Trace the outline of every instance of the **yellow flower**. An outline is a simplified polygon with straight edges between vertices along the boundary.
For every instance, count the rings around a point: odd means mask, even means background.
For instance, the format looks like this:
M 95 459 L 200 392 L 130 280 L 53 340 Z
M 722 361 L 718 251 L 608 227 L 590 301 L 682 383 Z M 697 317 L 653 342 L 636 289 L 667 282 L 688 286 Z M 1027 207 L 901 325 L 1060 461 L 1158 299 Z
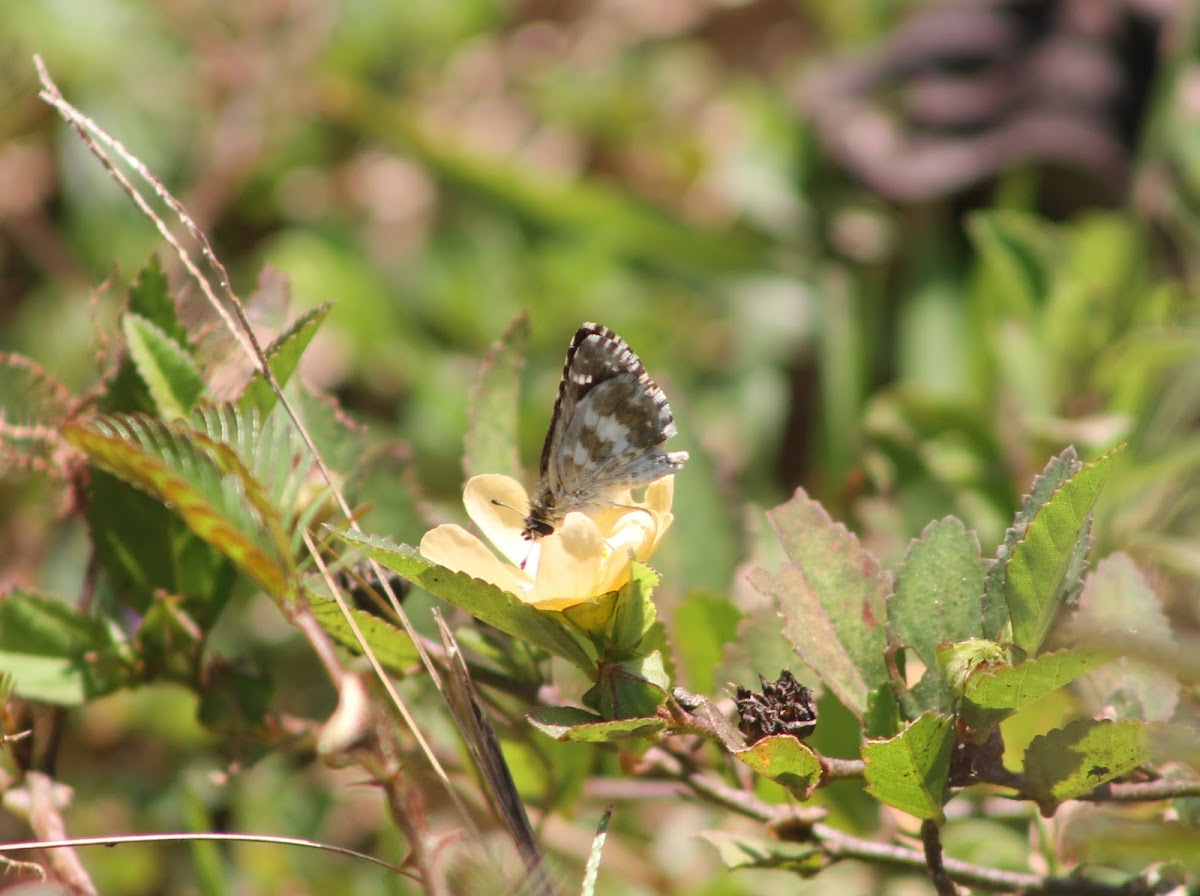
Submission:
M 468 480 L 463 499 L 469 516 L 505 559 L 501 559 L 473 535 L 454 523 L 437 527 L 426 534 L 420 543 L 420 554 L 439 565 L 484 580 L 543 610 L 563 610 L 618 589 L 630 580 L 630 560 L 647 561 L 672 521 L 673 475 L 648 485 L 643 502 L 634 502 L 629 491 L 613 497 L 614 505 L 590 515 L 579 512 L 569 513 L 553 534 L 532 543 L 522 537 L 523 517 L 528 504 L 527 492 L 514 478 L 487 473 Z

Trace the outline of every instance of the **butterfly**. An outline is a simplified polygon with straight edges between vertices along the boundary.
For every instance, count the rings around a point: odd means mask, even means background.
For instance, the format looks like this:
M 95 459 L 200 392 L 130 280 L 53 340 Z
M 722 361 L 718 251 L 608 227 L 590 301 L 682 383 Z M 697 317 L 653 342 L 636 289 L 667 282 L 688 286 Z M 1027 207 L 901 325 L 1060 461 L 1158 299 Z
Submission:
M 612 504 L 611 498 L 619 492 L 648 484 L 680 469 L 688 458 L 687 452 L 666 452 L 660 446 L 678 432 L 665 394 L 648 376 L 642 363 L 622 338 L 610 329 L 594 323 L 586 323 L 577 330 L 567 352 L 562 378 L 541 456 L 539 478 L 531 498 L 522 533 L 529 542 L 552 534 L 568 513 Z

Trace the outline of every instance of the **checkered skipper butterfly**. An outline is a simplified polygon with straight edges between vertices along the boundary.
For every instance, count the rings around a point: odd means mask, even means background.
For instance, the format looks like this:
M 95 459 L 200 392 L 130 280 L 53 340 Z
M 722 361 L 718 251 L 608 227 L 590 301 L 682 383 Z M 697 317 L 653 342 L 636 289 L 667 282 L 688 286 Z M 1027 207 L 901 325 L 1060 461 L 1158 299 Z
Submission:
M 687 452 L 664 452 L 661 445 L 677 431 L 667 399 L 661 389 L 649 378 L 641 362 L 624 340 L 608 328 L 587 322 L 578 329 L 567 352 L 562 379 L 541 456 L 540 473 L 524 522 L 523 537 L 531 541 L 552 534 L 568 513 L 608 505 L 614 493 L 648 484 L 680 469 L 688 458 Z

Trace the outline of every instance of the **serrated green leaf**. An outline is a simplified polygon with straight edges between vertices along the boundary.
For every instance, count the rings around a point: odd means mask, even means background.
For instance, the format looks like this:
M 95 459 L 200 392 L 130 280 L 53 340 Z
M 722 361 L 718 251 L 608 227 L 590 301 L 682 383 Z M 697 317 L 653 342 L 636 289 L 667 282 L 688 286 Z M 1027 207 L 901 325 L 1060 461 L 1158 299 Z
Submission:
M 1024 536 L 1036 513 L 1065 482 L 1083 467 L 1073 447 L 1069 446 L 1048 462 L 1042 473 L 1035 477 L 1031 490 L 1023 497 L 1012 526 L 1008 529 L 987 574 L 983 599 L 983 637 L 994 640 L 998 639 L 1008 619 L 1008 609 L 1004 594 L 1006 567 L 1014 549 Z
M 625 740 L 653 738 L 666 729 L 667 721 L 657 717 L 629 718 L 617 720 L 606 720 L 600 716 L 572 707 L 543 707 L 525 716 L 533 727 L 557 741 L 564 742 L 616 742 Z
M 1033 739 L 1025 754 L 1024 767 L 1029 795 L 1036 799 L 1044 814 L 1052 811 L 1058 803 L 1090 792 L 1097 787 L 1131 771 L 1148 760 L 1148 729 L 1142 722 L 1133 721 L 1081 720 Z
M 152 254 L 130 288 L 128 311 L 147 320 L 180 346 L 186 348 L 188 344 L 188 333 L 179 320 L 175 303 L 169 293 L 167 279 L 157 254 Z
M 1092 509 L 1114 460 L 1123 451 L 1123 445 L 1085 466 L 1051 496 L 1038 512 L 1015 548 L 1005 570 L 1005 596 L 1011 618 L 1014 644 L 1030 656 L 1035 655 L 1060 608 L 1066 592 L 1078 587 L 1078 583 L 1066 580 L 1067 573 L 1074 566 L 1080 539 L 1085 535 Z
M 264 519 L 278 517 L 280 521 L 277 549 L 283 554 L 296 554 L 300 549 L 298 544 L 287 545 L 283 532 L 292 532 L 298 539 L 297 520 L 300 514 L 312 509 L 312 504 L 319 503 L 322 491 L 314 488 L 314 458 L 287 417 L 275 414 L 263 422 L 257 411 L 243 412 L 231 404 L 216 407 L 208 406 L 197 409 L 190 418 L 192 425 L 202 434 L 210 439 L 209 450 L 225 472 L 235 472 L 253 486 L 247 490 L 247 498 Z
M 754 588 L 776 600 L 784 622 L 784 635 L 810 667 L 860 721 L 867 712 L 870 692 L 889 680 L 884 658 L 886 651 L 886 598 L 891 589 L 890 577 L 844 526 L 834 523 L 822 507 L 798 489 L 794 498 L 767 514 L 791 562 L 774 575 L 758 568 L 749 577 Z
M 96 620 L 85 616 L 63 602 L 27 591 L 13 591 L 0 600 L 0 673 L 9 676 L 17 695 L 25 699 L 61 705 L 78 705 L 90 698 L 111 692 L 120 684 L 113 660 L 114 646 L 104 626 Z M 109 662 L 103 663 L 97 654 L 107 654 Z
M 649 596 L 660 580 L 656 572 L 644 564 L 633 561 L 630 570 L 630 580 L 620 589 L 560 611 L 550 611 L 558 614 L 587 637 L 595 645 L 597 654 L 612 661 L 635 656 L 640 646 L 656 621 L 656 608 Z
M 711 844 L 717 851 L 724 865 L 730 870 L 753 868 L 786 870 L 811 877 L 824 866 L 826 861 L 819 848 L 814 845 L 761 838 L 724 831 L 701 831 L 698 836 Z
M 584 705 L 598 712 L 606 719 L 623 719 L 653 716 L 666 699 L 671 684 L 665 670 L 662 654 L 657 651 L 618 662 L 603 662 L 598 665 L 596 684 L 583 695 L 582 701 Z
M 296 319 L 285 331 L 278 335 L 264 351 L 268 365 L 276 381 L 281 389 L 285 387 L 298 365 L 301 357 L 333 306 L 333 302 L 327 302 L 309 310 Z M 279 398 L 260 372 L 256 373 L 247 384 L 238 400 L 238 406 L 244 410 L 256 409 L 265 420 Z
M 985 664 L 978 666 L 969 674 L 964 687 L 964 701 L 961 712 L 964 722 L 974 729 L 981 729 L 995 725 L 1013 713 L 1107 662 L 1112 655 L 1097 651 L 1080 651 L 1064 650 L 1043 655 L 1014 666 Z
M 948 518 L 930 524 L 912 544 L 897 574 L 895 592 L 888 601 L 888 615 L 900 643 L 913 648 L 927 668 L 939 673 L 937 662 L 937 645 L 945 641 L 957 642 L 981 636 L 981 604 L 984 584 L 985 568 L 975 536 L 959 520 Z
M 88 457 L 93 464 L 171 506 L 197 536 L 223 554 L 253 578 L 269 594 L 277 598 L 288 596 L 294 570 L 289 559 L 272 548 L 280 543 L 278 519 L 260 513 L 266 503 L 261 497 L 261 489 L 228 449 L 180 421 L 170 424 L 142 415 L 111 415 L 68 423 L 63 428 L 63 436 Z
M 139 375 L 149 391 L 159 415 L 168 421 L 185 417 L 205 393 L 206 385 L 194 360 L 182 346 L 149 321 L 135 314 L 127 313 L 123 316 L 122 325 L 128 350 Z
M 497 473 L 519 479 L 521 469 L 517 447 L 519 443 L 517 430 L 519 379 L 526 355 L 530 328 L 528 316 L 522 313 L 514 317 L 499 339 L 494 343 L 480 368 L 471 396 L 463 462 L 466 477 L 487 473 Z
M 392 671 L 401 674 L 408 672 L 420 660 L 416 646 L 406 632 L 382 619 L 354 607 L 348 607 L 359 629 L 379 662 Z M 356 653 L 361 654 L 363 649 L 336 601 L 310 594 L 308 598 L 310 610 L 321 627 L 338 643 Z
M 943 806 L 947 793 L 950 762 L 955 742 L 953 719 L 926 712 L 899 734 L 888 740 L 867 743 L 863 748 L 864 772 L 868 792 L 881 801 L 918 818 L 944 822 Z
M 813 750 L 793 736 L 786 734 L 764 737 L 746 749 L 734 753 L 735 757 L 759 774 L 775 781 L 802 800 L 807 799 L 821 780 L 822 768 L 820 760 Z
M 380 564 L 400 574 L 435 596 L 459 607 L 484 622 L 523 641 L 539 646 L 590 673 L 594 670 L 594 661 L 579 642 L 562 623 L 524 602 L 518 597 L 471 576 L 446 569 L 424 558 L 416 549 L 375 536 L 346 531 L 336 533 L 339 538 L 361 547 Z

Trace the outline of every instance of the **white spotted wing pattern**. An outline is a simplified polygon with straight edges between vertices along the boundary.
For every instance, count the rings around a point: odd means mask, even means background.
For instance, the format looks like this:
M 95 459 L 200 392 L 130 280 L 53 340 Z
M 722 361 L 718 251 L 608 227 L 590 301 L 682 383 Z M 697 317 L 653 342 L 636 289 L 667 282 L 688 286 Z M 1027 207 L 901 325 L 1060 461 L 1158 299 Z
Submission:
M 610 505 L 612 494 L 650 483 L 681 468 L 688 457 L 687 452 L 665 452 L 661 445 L 677 432 L 670 407 L 662 390 L 649 378 L 642 363 L 622 338 L 606 327 L 587 322 L 578 329 L 568 350 L 560 387 L 541 456 L 540 473 L 524 523 L 523 536 L 529 541 L 552 534 L 569 512 Z

